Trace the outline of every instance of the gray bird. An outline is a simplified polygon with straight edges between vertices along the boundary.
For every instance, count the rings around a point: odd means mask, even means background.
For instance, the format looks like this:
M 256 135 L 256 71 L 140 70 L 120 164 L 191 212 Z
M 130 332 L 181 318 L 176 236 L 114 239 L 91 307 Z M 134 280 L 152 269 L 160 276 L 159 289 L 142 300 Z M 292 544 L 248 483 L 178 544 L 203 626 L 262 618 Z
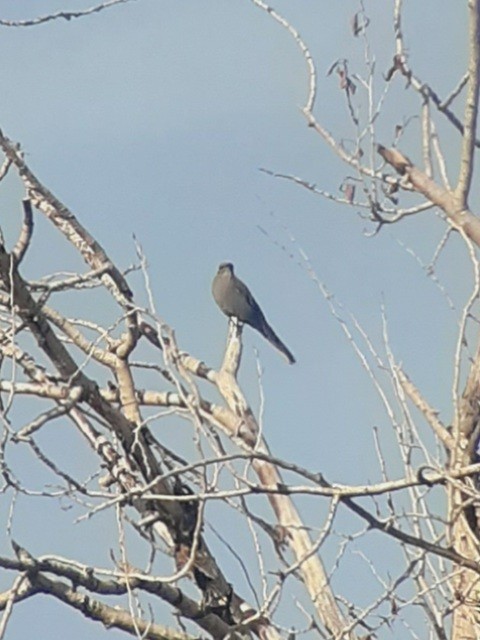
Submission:
M 212 293 L 217 304 L 225 315 L 237 318 L 240 322 L 248 324 L 259 332 L 276 348 L 284 355 L 290 364 L 296 363 L 293 355 L 275 333 L 269 324 L 255 299 L 245 284 L 235 276 L 233 264 L 229 263 L 221 263 L 212 284 Z

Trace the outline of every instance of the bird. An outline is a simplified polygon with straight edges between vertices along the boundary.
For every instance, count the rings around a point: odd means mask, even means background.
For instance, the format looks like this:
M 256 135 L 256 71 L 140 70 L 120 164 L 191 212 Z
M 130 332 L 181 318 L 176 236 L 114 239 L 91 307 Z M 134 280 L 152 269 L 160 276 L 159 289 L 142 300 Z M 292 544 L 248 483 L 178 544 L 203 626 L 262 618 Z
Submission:
M 220 264 L 212 283 L 212 293 L 215 301 L 223 313 L 229 317 L 235 317 L 238 321 L 249 325 L 256 330 L 277 349 L 281 352 L 291 365 L 296 361 L 293 355 L 276 334 L 266 319 L 260 307 L 248 288 L 234 273 L 234 267 L 232 263 L 226 262 Z

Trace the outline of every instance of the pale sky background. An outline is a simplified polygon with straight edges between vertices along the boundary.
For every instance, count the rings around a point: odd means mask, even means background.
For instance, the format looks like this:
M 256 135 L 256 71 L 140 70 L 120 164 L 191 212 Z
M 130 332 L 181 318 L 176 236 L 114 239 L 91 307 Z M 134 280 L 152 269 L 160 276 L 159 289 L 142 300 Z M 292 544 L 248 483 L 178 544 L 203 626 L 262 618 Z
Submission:
M 393 478 L 401 473 L 388 419 L 372 385 L 300 258 L 300 250 L 309 256 L 314 272 L 343 305 L 342 318 L 356 317 L 383 354 L 381 308 L 385 304 L 392 350 L 447 424 L 451 416 L 451 366 L 458 314 L 471 289 L 471 268 L 460 239 L 453 237 L 439 260 L 437 276 L 456 306 L 452 312 L 445 296 L 411 255 L 412 251 L 427 265 L 446 227 L 433 211 L 385 228 L 375 238 L 364 235 L 373 228 L 351 208 L 342 207 L 290 183 L 263 174 L 258 168 L 297 175 L 336 195 L 347 170 L 306 124 L 301 112 L 307 93 L 306 64 L 290 35 L 248 0 L 139 0 L 85 18 L 20 29 L 0 27 L 0 127 L 11 138 L 21 143 L 31 167 L 49 188 L 68 205 L 121 269 L 135 262 L 134 233 L 148 258 L 157 311 L 175 330 L 179 346 L 214 367 L 220 363 L 228 324 L 210 297 L 210 283 L 219 262 L 232 260 L 240 277 L 249 285 L 276 331 L 294 353 L 298 363 L 290 368 L 258 334 L 246 329 L 240 382 L 256 408 L 259 396 L 254 347 L 264 368 L 262 383 L 265 395 L 264 431 L 274 454 L 323 473 L 331 481 L 354 483 L 381 480 L 373 444 L 372 426 L 378 427 Z M 342 138 L 354 137 L 336 75 L 325 76 L 335 59 L 348 58 L 351 72 L 364 73 L 362 42 L 351 35 L 350 18 L 360 6 L 353 0 L 282 0 L 273 4 L 300 32 L 316 60 L 319 84 L 316 116 L 330 130 Z M 412 67 L 444 97 L 465 71 L 466 47 L 464 3 L 406 0 L 404 30 Z M 105 516 L 75 525 L 71 539 L 72 522 L 80 512 L 44 516 L 32 532 L 32 503 L 20 497 L 12 536 L 36 555 L 58 553 L 111 567 L 107 550 L 115 545 L 115 525 Z M 101 639 L 127 637 L 85 620 L 50 598 L 35 597 L 16 607 L 6 638 L 20 640 L 35 628 L 37 638 Z M 33 247 L 23 268 L 26 276 L 37 277 L 56 270 L 83 270 L 82 263 L 44 220 L 38 216 Z M 376 79 L 388 70 L 393 56 L 392 2 L 366 2 L 372 48 L 377 58 Z M 39 439 L 52 455 L 76 452 L 64 466 L 82 476 L 95 469 L 95 460 L 79 436 L 63 433 L 60 423 Z M 404 79 L 395 78 L 378 126 L 379 142 L 391 145 L 395 124 L 417 112 L 417 101 L 405 89 Z M 0 0 L 0 19 L 18 19 L 91 6 L 92 1 Z M 10 241 L 18 228 L 22 191 L 12 178 L 0 186 L 0 223 Z M 354 582 L 340 569 L 334 587 L 361 605 L 369 602 L 368 573 L 358 558 L 345 566 L 360 573 Z M 188 447 L 191 429 L 180 422 L 171 428 L 164 419 L 155 433 L 175 448 Z M 440 125 L 452 180 L 456 179 L 459 136 Z M 401 149 L 416 162 L 421 161 L 416 120 Z M 247 599 L 235 562 L 226 554 L 222 568 Z M 291 601 L 283 602 L 282 623 L 302 625 L 302 619 Z M 60 308 L 86 318 L 89 312 L 81 302 L 57 299 Z M 22 481 L 37 489 L 42 475 L 19 466 Z M 130 277 L 138 303 L 147 303 L 140 276 Z M 313 524 L 320 525 L 322 507 L 319 501 L 308 503 Z M 6 522 L 11 495 L 0 497 L 0 522 Z M 386 539 L 371 533 L 363 549 L 377 546 Z M 331 563 L 337 550 L 337 538 L 324 552 Z M 108 302 L 94 311 L 106 316 L 116 309 Z M 362 525 L 342 510 L 341 524 L 351 520 L 355 531 Z M 8 544 L 2 539 L 0 553 L 11 554 Z M 21 452 L 11 451 L 12 460 L 24 461 Z M 206 530 L 207 541 L 215 548 L 218 543 Z M 3 589 L 13 576 L 0 580 Z

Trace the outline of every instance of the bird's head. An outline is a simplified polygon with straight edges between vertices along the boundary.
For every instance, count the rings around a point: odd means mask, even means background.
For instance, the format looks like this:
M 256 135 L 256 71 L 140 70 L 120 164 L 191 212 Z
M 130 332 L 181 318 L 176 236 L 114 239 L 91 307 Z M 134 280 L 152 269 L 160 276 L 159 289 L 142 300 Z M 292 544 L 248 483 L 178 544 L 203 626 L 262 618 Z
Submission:
M 218 270 L 218 274 L 222 274 L 226 275 L 228 274 L 233 275 L 234 273 L 234 268 L 232 263 L 228 262 L 225 262 L 220 264 Z

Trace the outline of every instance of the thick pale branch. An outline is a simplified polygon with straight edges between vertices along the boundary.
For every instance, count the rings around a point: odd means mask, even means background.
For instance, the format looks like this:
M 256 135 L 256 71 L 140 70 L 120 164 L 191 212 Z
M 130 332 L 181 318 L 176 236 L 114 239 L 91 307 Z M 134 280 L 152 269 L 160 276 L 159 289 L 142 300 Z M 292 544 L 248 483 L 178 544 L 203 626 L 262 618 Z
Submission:
M 460 167 L 460 173 L 456 190 L 456 195 L 459 205 L 463 209 L 467 208 L 467 201 L 473 175 L 478 109 L 480 78 L 480 0 L 468 0 L 469 18 L 469 61 L 467 93 L 464 116 L 464 127 Z
M 94 343 L 89 340 L 68 320 L 54 309 L 43 305 L 42 308 L 42 314 L 53 324 L 58 328 L 87 356 L 108 367 L 113 370 L 115 366 L 116 359 L 114 354 L 99 347 Z
M 125 594 L 132 590 L 137 590 L 157 596 L 175 608 L 182 617 L 192 620 L 215 638 L 224 638 L 230 628 L 216 615 L 204 612 L 201 607 L 178 588 L 164 582 L 157 581 L 149 575 L 144 578 L 132 577 L 127 574 L 122 578 L 99 578 L 95 568 L 75 562 L 71 562 L 62 558 L 47 556 L 36 559 L 29 555 L 23 553 L 23 557 L 18 559 L 0 558 L 0 567 L 7 569 L 24 572 L 39 572 L 48 573 L 70 581 L 74 584 L 99 595 L 120 596 Z M 2 598 L 0 594 L 0 610 L 2 607 Z M 33 589 L 34 593 L 39 589 Z
M 175 631 L 167 627 L 133 616 L 125 610 L 107 605 L 75 589 L 60 581 L 51 579 L 42 574 L 34 574 L 30 578 L 35 588 L 40 592 L 52 596 L 82 613 L 86 617 L 101 623 L 107 628 L 117 628 L 137 637 L 139 631 L 146 640 L 191 640 L 192 636 Z
M 406 394 L 414 404 L 422 413 L 434 432 L 450 451 L 454 444 L 454 440 L 452 436 L 447 430 L 438 417 L 438 412 L 430 406 L 426 400 L 422 396 L 419 391 L 401 368 L 397 367 L 396 370 L 402 387 Z
M 454 436 L 457 442 L 463 442 L 462 446 L 458 448 L 454 462 L 460 465 L 470 462 L 474 449 L 477 445 L 474 435 L 480 424 L 480 348 L 479 346 L 473 360 L 459 405 L 458 418 L 454 425 Z
M 469 210 L 461 207 L 453 193 L 440 186 L 423 171 L 417 167 L 404 155 L 397 149 L 387 148 L 377 144 L 377 149 L 384 159 L 398 172 L 403 175 L 403 179 L 416 191 L 420 193 L 433 204 L 441 209 L 446 215 L 451 225 L 455 228 L 464 232 L 469 239 L 480 247 L 480 219 Z
M 38 208 L 77 249 L 81 254 L 86 263 L 94 270 L 107 268 L 107 272 L 102 276 L 102 280 L 120 304 L 127 310 L 131 310 L 132 293 L 125 279 L 109 258 L 103 248 L 87 231 L 78 221 L 71 211 L 52 194 L 38 179 L 26 164 L 18 146 L 11 141 L 0 130 L 0 146 L 8 158 L 17 169 L 23 180 L 29 196 L 34 206 Z
M 302 579 L 315 607 L 318 616 L 330 634 L 337 635 L 344 634 L 346 623 L 334 597 L 325 568 L 314 548 L 313 543 L 301 518 L 290 497 L 276 492 L 268 495 L 268 497 L 279 524 L 286 532 L 285 541 L 295 556 Z M 249 428 L 235 434 L 235 440 L 246 452 L 259 452 L 265 455 L 264 459 L 253 458 L 252 467 L 255 471 L 262 487 L 278 488 L 284 484 L 277 468 L 268 460 L 269 452 L 266 442 L 259 437 L 260 432 L 253 413 L 236 381 L 235 376 L 241 351 L 239 330 L 235 323 L 230 323 L 230 328 L 223 368 L 217 373 L 217 383 L 218 389 L 233 413 L 241 417 Z M 345 637 L 353 637 L 350 633 Z

